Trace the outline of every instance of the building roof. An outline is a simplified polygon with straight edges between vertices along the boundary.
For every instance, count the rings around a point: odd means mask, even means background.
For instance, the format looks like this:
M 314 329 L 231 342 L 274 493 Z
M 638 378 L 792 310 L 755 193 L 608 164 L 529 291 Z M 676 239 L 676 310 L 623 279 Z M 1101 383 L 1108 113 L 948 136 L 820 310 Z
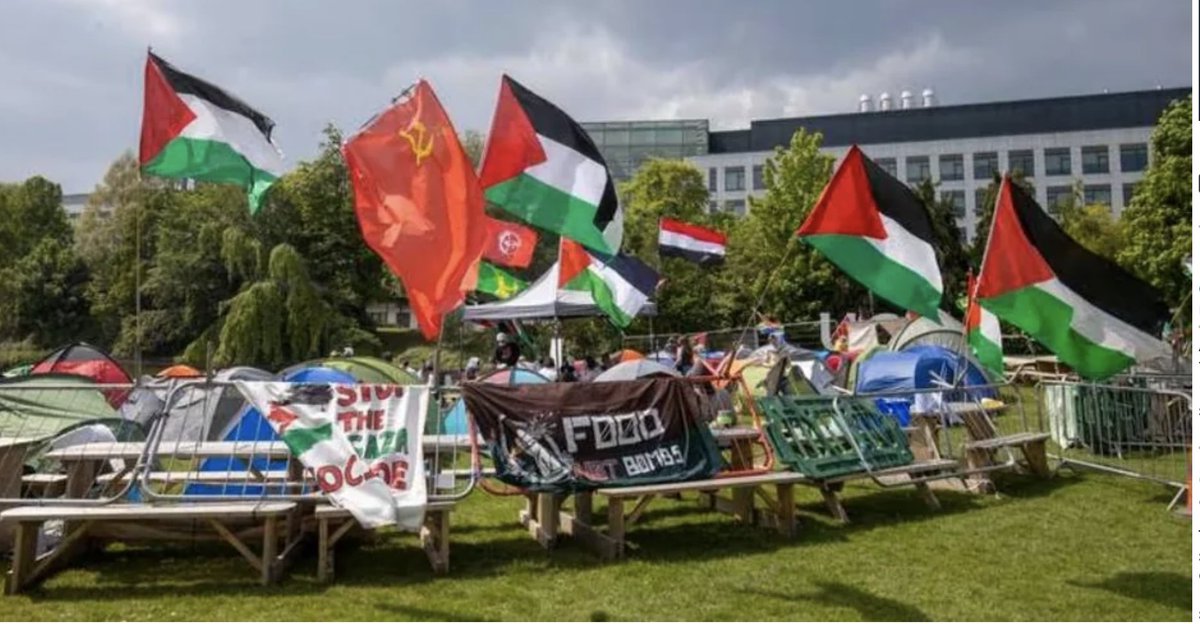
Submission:
M 1190 87 L 960 105 L 923 107 L 882 111 L 752 121 L 748 130 L 710 132 L 708 153 L 727 153 L 768 151 L 787 144 L 799 128 L 822 133 L 824 146 L 910 142 L 1152 126 L 1171 101 L 1188 97 L 1192 91 Z

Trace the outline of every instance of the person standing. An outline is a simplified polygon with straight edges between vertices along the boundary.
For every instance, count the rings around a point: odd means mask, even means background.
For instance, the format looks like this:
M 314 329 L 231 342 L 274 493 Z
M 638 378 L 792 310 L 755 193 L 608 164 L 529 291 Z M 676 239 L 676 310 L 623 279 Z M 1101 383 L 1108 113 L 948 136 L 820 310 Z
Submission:
M 520 352 L 515 343 L 504 333 L 498 333 L 496 338 L 497 344 L 494 354 L 493 363 L 500 367 L 512 368 L 517 364 L 520 358 Z

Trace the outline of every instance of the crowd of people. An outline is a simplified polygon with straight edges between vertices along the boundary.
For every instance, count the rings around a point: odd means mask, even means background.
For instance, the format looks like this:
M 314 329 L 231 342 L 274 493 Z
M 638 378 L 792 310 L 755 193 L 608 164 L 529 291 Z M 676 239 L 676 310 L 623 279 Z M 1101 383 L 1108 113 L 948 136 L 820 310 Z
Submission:
M 551 381 L 570 382 L 593 382 L 600 374 L 619 363 L 614 356 L 598 358 L 588 353 L 578 360 L 568 357 L 559 365 L 553 357 L 545 357 L 538 361 L 532 361 L 522 356 L 519 345 L 513 336 L 502 332 L 496 335 L 496 344 L 491 362 L 494 369 L 519 368 L 530 370 Z M 702 354 L 697 352 L 703 345 L 686 337 L 669 339 L 665 350 L 673 356 L 670 366 L 683 376 L 704 376 L 711 372 L 704 364 Z M 479 357 L 471 357 L 463 371 L 464 380 L 469 381 L 479 378 L 481 370 Z

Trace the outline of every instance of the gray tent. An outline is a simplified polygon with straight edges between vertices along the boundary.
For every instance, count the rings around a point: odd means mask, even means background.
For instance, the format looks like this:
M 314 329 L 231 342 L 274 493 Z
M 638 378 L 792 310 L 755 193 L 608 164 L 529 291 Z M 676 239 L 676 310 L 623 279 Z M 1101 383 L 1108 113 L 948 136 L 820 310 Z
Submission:
M 202 378 L 144 378 L 120 409 L 121 417 L 136 422 L 147 431 L 154 416 L 161 411 L 169 399 L 171 403 L 164 425 L 162 440 L 167 442 L 188 441 L 221 440 L 230 428 L 236 425 L 246 404 L 244 397 L 229 383 L 236 380 L 251 381 L 268 381 L 276 378 L 272 373 L 251 367 L 235 367 L 216 372 L 211 383 Z
M 604 314 L 596 305 L 590 293 L 558 288 L 560 263 L 556 262 L 550 269 L 524 291 L 509 299 L 492 303 L 464 306 L 463 319 L 470 320 L 544 319 L 600 316 Z M 655 304 L 649 300 L 639 312 L 637 316 L 654 316 L 656 312 Z
M 887 348 L 893 351 L 901 351 L 910 346 L 923 345 L 930 345 L 943 347 L 952 351 L 959 352 L 963 351 L 963 325 L 956 319 L 943 311 L 939 311 L 940 320 L 936 322 L 926 317 L 919 317 L 910 321 L 890 339 Z

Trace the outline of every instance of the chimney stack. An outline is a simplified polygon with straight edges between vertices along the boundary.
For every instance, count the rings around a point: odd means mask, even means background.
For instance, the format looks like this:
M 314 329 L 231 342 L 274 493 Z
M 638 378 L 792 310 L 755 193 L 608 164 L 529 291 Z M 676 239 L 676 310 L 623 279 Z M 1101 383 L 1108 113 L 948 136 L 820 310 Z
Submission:
M 858 109 L 860 113 L 872 112 L 873 108 L 873 103 L 870 95 L 866 94 L 860 95 Z

